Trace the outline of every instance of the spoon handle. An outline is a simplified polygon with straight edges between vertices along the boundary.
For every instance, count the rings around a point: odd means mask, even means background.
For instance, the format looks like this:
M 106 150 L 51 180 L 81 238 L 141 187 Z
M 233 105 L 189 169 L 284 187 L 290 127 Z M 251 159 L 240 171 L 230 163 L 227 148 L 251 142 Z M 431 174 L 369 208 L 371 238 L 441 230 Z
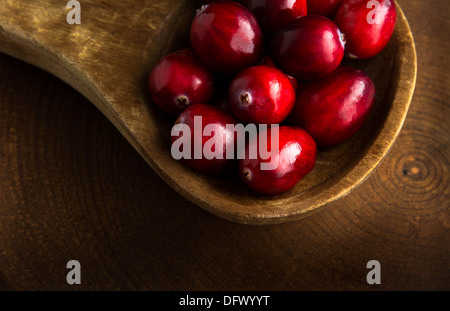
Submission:
M 9 1 L 3 0 L 0 6 L 0 51 L 32 64 L 58 77 L 76 89 L 93 103 L 115 126 L 145 159 L 155 168 L 154 162 L 150 151 L 160 144 L 161 134 L 154 130 L 156 124 L 161 122 L 149 101 L 147 94 L 146 80 L 151 67 L 161 56 L 180 45 L 184 45 L 188 39 L 189 24 L 193 17 L 198 1 L 178 0 L 123 1 L 119 0 L 102 1 L 86 0 L 81 1 L 39 0 L 34 1 L 20 0 Z M 79 4 L 80 24 L 67 22 L 74 17 L 77 1 Z

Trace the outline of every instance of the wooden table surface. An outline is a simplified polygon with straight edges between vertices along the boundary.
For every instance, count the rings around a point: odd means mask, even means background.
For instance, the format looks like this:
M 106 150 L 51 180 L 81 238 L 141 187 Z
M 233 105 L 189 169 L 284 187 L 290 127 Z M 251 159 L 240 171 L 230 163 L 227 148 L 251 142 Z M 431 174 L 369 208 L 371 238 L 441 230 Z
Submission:
M 446 0 L 399 0 L 413 31 L 418 51 L 418 81 L 410 112 L 400 136 L 386 159 L 367 181 L 348 196 L 310 217 L 287 224 L 257 227 L 234 224 L 211 215 L 185 200 L 162 181 L 97 109 L 69 86 L 45 72 L 5 55 L 0 55 L 0 289 L 9 290 L 450 290 L 450 181 L 449 172 L 450 150 L 450 3 Z M 381 285 L 370 285 L 366 283 L 367 261 L 375 259 L 381 263 Z M 66 263 L 77 259 L 81 265 L 81 285 L 68 285 Z

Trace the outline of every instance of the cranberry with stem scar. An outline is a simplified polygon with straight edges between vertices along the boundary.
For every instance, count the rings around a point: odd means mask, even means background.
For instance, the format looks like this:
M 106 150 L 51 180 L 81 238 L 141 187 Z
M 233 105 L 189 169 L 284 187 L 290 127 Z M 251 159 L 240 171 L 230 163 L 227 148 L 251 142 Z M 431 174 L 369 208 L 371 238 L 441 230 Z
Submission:
M 245 157 L 239 161 L 239 174 L 244 183 L 256 192 L 265 195 L 275 195 L 283 193 L 291 189 L 303 178 L 312 171 L 315 165 L 317 156 L 317 147 L 315 142 L 311 136 L 304 130 L 297 127 L 281 126 L 281 127 L 268 130 L 252 137 L 248 143 L 245 150 Z M 270 153 L 269 159 L 264 159 L 261 155 L 261 149 Z M 251 148 L 258 149 L 257 156 L 253 158 L 251 156 Z M 272 145 L 273 139 L 278 139 L 278 148 Z M 265 134 L 267 139 L 260 142 L 260 135 Z M 268 165 L 264 168 L 262 164 Z
M 229 105 L 234 116 L 240 121 L 245 123 L 268 124 L 279 124 L 290 114 L 295 104 L 295 90 L 289 78 L 282 72 L 276 68 L 264 65 L 258 65 L 246 69 L 240 72 L 232 81 L 229 88 Z
M 149 92 L 154 103 L 166 114 L 172 116 L 177 116 L 188 106 L 194 103 L 207 102 L 211 100 L 214 89 L 214 75 L 199 59 L 191 49 L 182 49 L 163 57 L 153 68 L 149 77 Z

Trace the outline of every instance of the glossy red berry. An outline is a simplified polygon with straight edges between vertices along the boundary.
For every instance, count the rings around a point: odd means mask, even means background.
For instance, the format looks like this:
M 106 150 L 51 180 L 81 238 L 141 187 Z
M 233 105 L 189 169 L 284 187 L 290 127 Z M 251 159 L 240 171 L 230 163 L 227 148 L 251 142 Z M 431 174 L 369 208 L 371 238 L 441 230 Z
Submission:
M 228 98 L 232 113 L 238 120 L 244 123 L 267 124 L 279 124 L 290 114 L 295 104 L 295 90 L 290 80 L 284 73 L 277 69 L 266 65 L 258 65 L 243 70 L 236 76 L 230 84 Z
M 324 16 L 333 20 L 335 16 L 339 7 L 343 0 L 307 0 L 308 12 L 309 15 L 319 15 Z
M 321 16 L 307 16 L 296 19 L 284 27 L 274 35 L 271 41 L 271 57 L 276 66 L 288 74 L 300 80 L 312 80 L 326 75 L 334 71 L 342 62 L 344 55 L 345 42 L 344 37 L 333 21 Z
M 347 43 L 346 48 L 346 55 L 352 58 L 363 59 L 372 57 L 380 53 L 386 46 L 390 40 L 395 28 L 397 17 L 395 2 L 392 0 L 344 0 L 341 5 L 336 15 L 335 22 L 346 36 Z
M 178 116 L 185 108 L 191 104 L 201 102 L 209 102 L 212 96 L 214 88 L 214 78 L 213 74 L 195 55 L 191 49 L 183 49 L 162 58 L 153 68 L 149 77 L 149 89 L 152 100 L 162 111 L 171 116 Z
M 192 47 L 206 65 L 216 72 L 223 74 L 234 74 L 245 68 L 259 63 L 263 55 L 263 38 L 261 29 L 254 15 L 245 7 L 237 3 L 230 1 L 218 1 L 203 6 L 197 13 L 192 23 L 190 35 Z
M 297 97 L 296 105 L 290 117 L 292 124 L 302 127 L 309 132 L 319 146 L 330 146 L 338 144 L 350 138 L 357 132 L 368 117 L 374 104 L 375 96 L 375 86 L 371 79 L 364 72 L 354 69 L 345 67 L 341 67 L 331 74 L 321 79 L 315 81 L 303 86 L 298 92 Z
M 242 180 L 252 189 L 260 194 L 269 195 L 274 195 L 284 193 L 292 188 L 305 176 L 311 172 L 315 165 L 317 156 L 317 147 L 312 137 L 303 129 L 296 127 L 281 126 L 278 131 L 274 129 L 270 129 L 266 132 L 267 140 L 262 139 L 262 143 L 258 143 L 260 136 L 255 136 L 251 138 L 245 150 L 245 158 L 239 161 L 239 173 Z M 256 147 L 262 148 L 272 154 L 269 159 L 263 159 L 258 151 L 258 157 L 251 159 L 251 149 Z M 278 151 L 274 148 L 275 152 L 271 152 L 273 145 L 271 144 L 273 135 L 278 136 Z M 273 167 L 262 167 L 261 163 L 265 163 Z M 268 142 L 265 145 L 264 141 Z
M 291 21 L 299 17 L 306 16 L 307 14 L 307 5 L 306 0 L 279 0 L 275 1 L 271 0 L 244 0 L 243 4 L 253 12 L 257 19 L 262 29 L 267 35 L 271 35 Z
M 229 169 L 234 157 L 227 156 L 227 149 L 234 151 L 236 139 L 236 134 L 226 125 L 235 125 L 236 121 L 233 117 L 216 107 L 211 105 L 199 103 L 191 105 L 181 113 L 172 131 L 172 156 L 177 159 L 175 152 L 183 153 L 183 151 L 187 153 L 187 157 L 183 156 L 180 160 L 186 166 L 203 173 L 210 174 L 215 174 L 222 173 Z M 220 146 L 214 144 L 215 139 L 212 138 L 217 135 L 222 143 Z M 190 129 L 186 132 L 183 132 L 183 125 Z M 189 144 L 190 152 L 186 152 L 185 147 Z M 184 145 L 181 145 L 181 141 L 185 141 Z M 205 131 L 209 127 L 210 132 Z M 174 145 L 178 141 L 179 145 Z

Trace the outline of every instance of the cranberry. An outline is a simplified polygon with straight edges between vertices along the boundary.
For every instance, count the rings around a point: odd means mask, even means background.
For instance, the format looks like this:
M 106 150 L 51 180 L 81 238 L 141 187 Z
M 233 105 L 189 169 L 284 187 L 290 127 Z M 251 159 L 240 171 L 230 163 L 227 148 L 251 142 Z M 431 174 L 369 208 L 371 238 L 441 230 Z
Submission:
M 259 137 L 253 136 L 246 147 L 245 152 L 245 158 L 239 161 L 239 173 L 242 180 L 253 190 L 261 194 L 270 195 L 274 195 L 283 193 L 294 187 L 302 178 L 311 172 L 315 164 L 317 155 L 317 149 L 316 144 L 313 139 L 305 130 L 295 127 L 281 126 L 278 130 L 270 129 L 267 132 L 266 145 L 263 138 L 261 143 L 258 143 Z M 259 151 L 257 159 L 250 159 L 250 150 L 256 146 L 274 154 L 268 160 L 263 160 Z M 271 151 L 272 145 L 272 135 L 278 134 L 279 145 L 277 150 Z M 274 169 L 263 170 L 261 166 L 265 161 L 267 163 L 272 162 Z
M 245 68 L 259 63 L 263 55 L 263 39 L 262 32 L 253 14 L 245 7 L 237 3 L 230 1 L 218 1 L 203 6 L 197 13 L 192 23 L 190 37 L 193 48 L 205 64 L 213 70 L 222 74 L 234 74 Z
M 335 16 L 340 4 L 341 4 L 343 0 L 307 0 L 308 10 L 308 14 L 311 15 L 319 15 L 327 17 L 333 20 Z
M 269 66 L 275 68 L 277 68 L 270 57 L 271 56 L 265 56 L 262 61 L 261 64 Z M 287 75 L 287 76 L 291 82 L 295 90 L 299 89 L 298 88 L 298 83 L 297 79 L 291 76 Z
M 307 5 L 306 0 L 279 0 L 275 1 L 271 0 L 247 0 L 242 3 L 251 10 L 256 17 L 263 31 L 268 35 L 272 34 L 291 21 L 299 17 L 306 16 L 307 14 Z
M 296 19 L 284 27 L 273 36 L 271 44 L 271 56 L 276 66 L 286 73 L 300 80 L 312 80 L 323 76 L 332 72 L 339 66 L 343 59 L 345 43 L 343 39 L 343 36 L 337 26 L 330 20 L 321 16 L 307 16 Z
M 191 49 L 183 49 L 162 58 L 153 68 L 149 77 L 149 89 L 151 97 L 155 104 L 165 113 L 172 116 L 177 116 L 188 106 L 193 103 L 204 102 L 209 102 L 212 96 L 214 88 L 213 74 L 195 55 Z
M 344 0 L 339 9 L 336 16 L 335 21 L 341 30 L 345 33 L 347 41 L 346 52 L 347 56 L 352 58 L 365 59 L 376 55 L 384 49 L 389 41 L 394 31 L 397 18 L 396 6 L 393 0 L 364 1 L 362 0 Z
M 300 126 L 308 131 L 316 141 L 319 146 L 330 146 L 338 144 L 348 139 L 358 131 L 367 118 L 373 106 L 375 97 L 375 86 L 371 79 L 364 72 L 354 69 L 345 67 L 341 67 L 328 76 L 310 83 L 301 88 L 297 95 L 296 105 L 290 119 L 294 125 Z
M 180 161 L 186 166 L 203 173 L 212 174 L 217 174 L 226 171 L 230 166 L 234 157 L 227 159 L 227 149 L 234 150 L 235 146 L 236 136 L 235 132 L 228 128 L 227 130 L 227 124 L 232 125 L 236 125 L 236 120 L 228 114 L 216 107 L 211 105 L 200 103 L 189 105 L 180 115 L 173 129 L 179 128 L 181 124 L 187 125 L 190 129 L 189 133 L 185 133 L 181 132 L 172 137 L 172 148 L 178 139 L 186 140 L 190 147 L 191 151 L 187 158 L 181 158 Z M 217 146 L 214 144 L 207 149 L 218 155 L 208 159 L 207 155 L 203 152 L 206 144 L 216 135 L 221 135 L 222 146 Z M 204 132 L 207 126 L 212 127 L 213 132 L 209 135 Z M 195 120 L 200 121 L 194 117 L 201 117 L 201 123 L 194 123 Z M 183 152 L 184 146 L 176 149 L 178 151 Z M 183 139 L 183 136 L 188 134 L 191 136 Z M 196 145 L 200 153 L 196 152 Z
M 266 65 L 258 65 L 246 69 L 240 72 L 233 80 L 230 85 L 228 97 L 230 106 L 234 116 L 243 123 L 269 124 L 277 124 L 282 122 L 291 112 L 295 104 L 295 90 L 289 79 L 284 73 L 277 69 Z

